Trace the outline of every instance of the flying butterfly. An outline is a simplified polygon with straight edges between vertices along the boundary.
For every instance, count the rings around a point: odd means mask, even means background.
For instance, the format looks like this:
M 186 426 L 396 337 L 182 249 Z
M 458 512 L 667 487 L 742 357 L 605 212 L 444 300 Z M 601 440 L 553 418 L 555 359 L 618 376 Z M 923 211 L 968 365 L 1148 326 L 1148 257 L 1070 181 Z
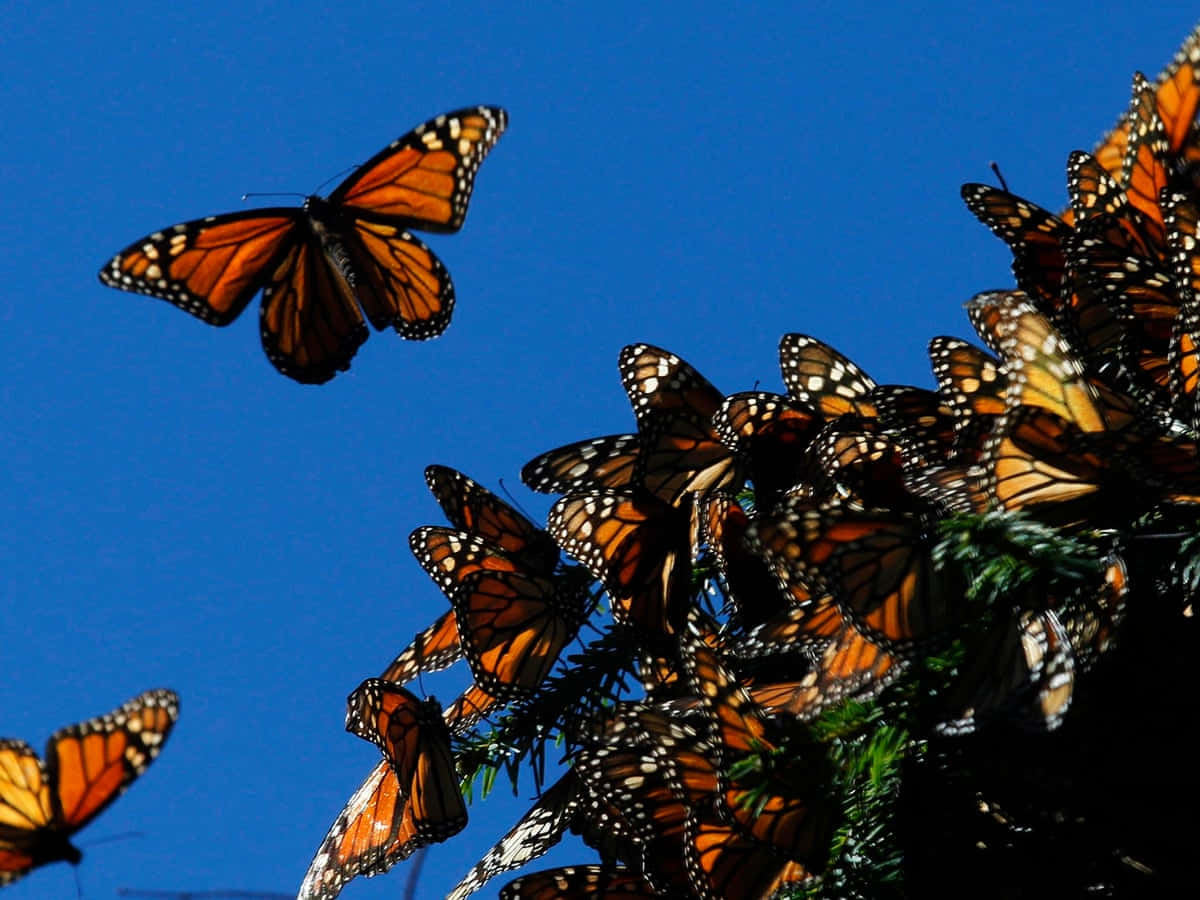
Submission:
M 158 689 L 142 693 L 106 715 L 60 729 L 48 739 L 44 761 L 21 739 L 0 739 L 0 886 L 10 884 L 39 866 L 62 860 L 78 865 L 83 855 L 69 839 L 94 819 L 142 775 L 161 750 L 178 717 L 179 698 L 172 690 Z
M 394 141 L 353 172 L 326 198 L 310 195 L 300 208 L 271 208 L 227 213 L 174 225 L 140 239 L 117 254 L 98 272 L 101 282 L 114 288 L 159 297 L 213 325 L 226 326 L 239 316 L 257 292 L 263 291 L 260 319 L 261 340 L 268 359 L 282 373 L 301 383 L 324 383 L 346 368 L 368 333 L 363 317 L 378 331 L 390 325 L 405 339 L 422 340 L 438 336 L 449 324 L 455 297 L 449 273 L 430 249 L 407 229 L 452 233 L 463 225 L 478 168 L 507 126 L 507 113 L 498 107 L 477 106 L 440 115 Z

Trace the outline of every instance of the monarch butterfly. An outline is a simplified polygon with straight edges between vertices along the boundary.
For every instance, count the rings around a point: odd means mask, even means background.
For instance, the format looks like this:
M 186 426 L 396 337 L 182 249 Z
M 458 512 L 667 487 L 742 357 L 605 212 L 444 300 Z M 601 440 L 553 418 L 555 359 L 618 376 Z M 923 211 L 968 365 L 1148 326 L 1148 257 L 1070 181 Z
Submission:
M 465 475 L 447 467 L 434 465 L 426 468 L 426 481 L 448 518 L 459 530 L 430 526 L 416 529 L 410 536 L 410 548 L 421 565 L 449 598 L 467 575 L 480 569 L 503 571 L 527 571 L 548 576 L 557 566 L 559 551 L 550 536 L 492 493 Z M 458 625 L 452 611 L 445 614 L 413 639 L 380 676 L 383 680 L 406 683 L 422 672 L 435 671 L 450 665 L 462 656 Z
M 1165 231 L 1161 209 L 1158 204 L 1161 192 L 1168 187 L 1167 159 L 1170 149 L 1165 126 L 1158 112 L 1155 91 L 1142 73 L 1136 72 L 1133 78 L 1133 93 L 1129 112 L 1130 130 L 1126 153 L 1123 161 L 1121 182 L 1131 206 L 1142 213 L 1144 226 L 1160 253 L 1165 247 Z
M 939 393 L 953 411 L 958 437 L 955 444 L 955 456 L 965 457 L 969 463 L 978 459 L 984 437 L 991 429 L 997 417 L 1004 412 L 1007 377 L 1001 370 L 999 362 L 984 351 L 964 341 L 941 335 L 930 340 L 929 353 Z
M 933 569 L 930 540 L 916 517 L 897 511 L 857 510 L 838 503 L 816 504 L 803 500 L 790 502 L 777 514 L 757 521 L 746 538 L 787 580 L 797 579 L 808 584 L 812 591 L 831 594 L 844 613 L 870 640 L 893 652 L 909 652 L 953 623 L 959 611 L 953 600 L 957 590 L 951 573 Z
M 912 386 L 887 384 L 877 386 L 870 395 L 877 408 L 880 425 L 903 449 L 902 459 L 904 467 L 944 462 L 954 455 L 958 437 L 958 420 L 952 407 L 936 392 Z
M 354 877 L 379 875 L 427 844 L 445 839 L 465 827 L 467 812 L 457 782 L 447 729 L 436 700 L 421 700 L 396 685 L 369 679 L 348 697 L 347 729 L 380 746 L 385 754 L 344 807 L 320 845 L 299 889 L 298 900 L 333 900 Z
M 544 453 L 527 463 L 521 470 L 521 480 L 533 490 L 545 493 L 567 493 L 580 490 L 621 488 L 633 483 L 640 447 L 640 437 L 636 434 L 619 434 L 575 442 Z
M 1008 245 L 1013 255 L 1012 269 L 1018 286 L 1030 296 L 1041 310 L 1051 312 L 1058 309 L 1066 267 L 1065 244 L 1071 233 L 1071 226 L 1041 207 L 1007 191 L 981 184 L 970 183 L 962 185 L 961 194 L 969 210 L 985 225 Z
M 417 528 L 410 536 L 410 547 L 421 565 L 447 596 L 451 596 L 459 583 L 469 573 L 483 568 L 501 570 L 516 571 L 516 564 L 492 545 L 467 533 L 434 526 Z M 452 610 L 440 617 L 424 631 L 418 634 L 381 674 L 381 680 L 406 683 L 424 672 L 438 671 L 457 661 L 463 655 L 457 624 Z
M 716 495 L 708 500 L 705 524 L 705 540 L 728 589 L 726 595 L 733 607 L 731 623 L 743 628 L 756 626 L 777 613 L 785 603 L 784 595 L 778 590 L 775 576 L 761 558 L 745 549 L 744 538 L 751 521 L 742 507 L 734 498 L 724 495 Z
M 1200 99 L 1200 28 L 1196 28 L 1186 39 L 1174 56 L 1171 62 L 1158 76 L 1155 83 L 1154 96 L 1157 113 L 1164 125 L 1170 155 L 1177 158 L 1184 174 L 1188 174 L 1186 168 L 1200 153 L 1196 140 L 1195 118 Z M 1127 111 L 1096 146 L 1093 153 L 1103 167 L 1115 177 L 1121 176 L 1126 157 L 1132 116 Z
M 445 900 L 464 900 L 496 876 L 520 867 L 541 856 L 558 843 L 568 829 L 581 834 L 589 845 L 610 848 L 630 839 L 622 822 L 607 811 L 606 804 L 590 796 L 583 788 L 576 772 L 570 770 L 553 785 L 544 791 L 538 800 L 512 829 L 492 847 L 447 896 Z
M 877 385 L 864 371 L 842 354 L 818 339 L 797 333 L 783 335 L 778 348 L 783 380 L 789 396 L 807 407 L 818 411 L 826 419 L 833 419 L 851 412 L 866 419 L 873 419 L 877 412 L 867 396 Z
M 346 368 L 367 335 L 363 314 L 377 331 L 391 325 L 405 339 L 422 340 L 438 336 L 449 323 L 455 297 L 449 274 L 435 255 L 406 229 L 455 233 L 463 223 L 478 167 L 507 126 L 507 114 L 501 108 L 480 106 L 442 114 L 394 141 L 353 172 L 326 198 L 309 196 L 301 208 L 273 208 L 235 212 L 177 224 L 139 239 L 112 258 L 99 272 L 100 282 L 115 288 L 159 297 L 211 324 L 222 326 L 234 322 L 260 288 L 263 292 L 260 322 L 262 344 L 269 360 L 282 373 L 302 383 L 324 383 Z
M 464 474 L 446 466 L 432 465 L 425 469 L 426 481 L 450 523 L 456 528 L 483 539 L 499 548 L 526 569 L 542 574 L 553 571 L 559 559 L 559 549 L 551 537 L 494 494 Z
M 574 637 L 590 609 L 590 599 L 584 583 L 577 577 L 565 577 L 555 580 L 518 572 L 480 570 L 466 576 L 454 595 L 452 602 L 461 642 L 476 682 L 485 693 L 501 700 L 512 700 L 527 696 L 537 688 L 549 673 L 562 650 Z
M 818 874 L 797 861 L 789 860 L 772 847 L 746 836 L 708 810 L 691 811 L 685 825 L 685 856 L 693 890 L 702 900 L 753 900 L 773 896 L 778 889 L 786 885 L 803 883 Z
M 500 900 L 570 900 L 574 898 L 605 898 L 609 900 L 647 900 L 661 896 L 639 876 L 622 866 L 586 865 L 562 867 L 544 870 L 522 876 L 506 884 L 499 893 Z
M 786 397 L 770 392 L 753 391 L 733 394 L 725 398 L 713 418 L 714 429 L 719 439 L 736 453 L 746 468 L 755 490 L 755 501 L 757 509 L 770 509 L 777 503 L 780 496 L 802 480 L 808 466 L 805 451 L 823 424 L 822 418 Z
M 618 623 L 635 625 L 659 634 L 673 631 L 672 621 L 686 600 L 690 577 L 691 523 L 685 512 L 641 491 L 623 490 L 606 492 L 584 492 L 569 494 L 557 500 L 548 514 L 547 527 L 566 553 L 577 559 L 601 581 L 613 600 L 613 614 Z
M 717 781 L 725 811 L 743 835 L 782 854 L 785 858 L 801 860 L 815 872 L 823 871 L 832 825 L 832 811 L 820 789 L 820 764 L 815 757 L 798 759 L 755 786 L 722 774 Z M 681 651 L 694 690 L 710 720 L 717 769 L 725 772 L 736 754 L 774 750 L 761 708 L 736 680 L 716 651 L 688 630 Z M 712 867 L 702 863 L 701 868 L 711 874 Z M 690 833 L 689 847 L 697 836 Z
M 903 478 L 908 456 L 900 445 L 886 435 L 870 433 L 857 428 L 863 423 L 847 417 L 831 423 L 813 443 L 812 454 L 819 466 L 820 475 L 813 480 L 823 495 L 836 495 L 843 500 L 864 506 L 880 506 L 886 508 L 903 508 L 911 506 L 911 499 L 904 485 Z
M 1004 717 L 1032 731 L 1050 731 L 1060 726 L 1072 699 L 1075 680 L 1075 668 L 1068 636 L 1055 610 L 1021 611 L 1005 617 L 986 632 L 975 647 L 955 686 L 951 688 L 946 704 L 954 713 L 953 717 L 937 724 L 934 730 L 941 734 L 955 736 L 972 733 L 988 718 Z
M 657 498 L 678 506 L 687 494 L 701 494 L 742 485 L 734 454 L 718 438 L 713 427 L 713 416 L 725 397 L 693 367 L 676 355 L 649 344 L 636 344 L 623 347 L 618 363 L 622 381 L 635 413 L 641 445 L 636 470 L 637 482 Z
M 63 860 L 77 865 L 83 856 L 69 839 L 94 819 L 131 785 L 159 754 L 178 717 L 179 698 L 172 690 L 160 689 L 144 692 L 107 714 L 56 731 L 48 741 L 43 761 L 25 741 L 0 738 L 0 886 L 12 883 L 39 866 Z
M 1168 390 L 1173 411 L 1195 431 L 1200 431 L 1200 244 L 1200 208 L 1195 201 L 1181 194 L 1172 193 L 1162 198 L 1171 260 L 1181 308 L 1174 320 L 1166 361 Z
M 360 875 L 370 877 L 385 872 L 425 843 L 418 835 L 412 806 L 406 789 L 402 788 L 392 762 L 386 758 L 379 761 L 349 800 L 328 831 L 312 861 L 297 895 L 297 900 L 333 900 L 352 879 Z
M 1086 434 L 1073 423 L 1045 409 L 1021 404 L 1005 415 L 985 448 L 985 467 L 988 473 L 987 491 L 1000 508 L 1011 511 L 1024 510 L 1044 521 L 1062 527 L 1088 522 L 1094 525 L 1129 512 L 1133 506 L 1150 501 L 1144 492 L 1139 492 L 1123 467 L 1117 467 L 1112 442 L 1103 440 L 1103 435 Z

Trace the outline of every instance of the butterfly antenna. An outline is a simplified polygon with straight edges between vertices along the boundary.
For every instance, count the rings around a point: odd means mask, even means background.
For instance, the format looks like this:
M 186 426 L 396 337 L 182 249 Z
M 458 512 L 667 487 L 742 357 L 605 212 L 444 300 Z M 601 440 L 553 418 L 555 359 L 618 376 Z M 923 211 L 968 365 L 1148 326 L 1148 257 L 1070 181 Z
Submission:
M 276 197 L 285 197 L 298 198 L 302 200 L 307 199 L 306 195 L 301 194 L 297 192 L 248 192 L 242 194 L 241 199 L 244 202 L 251 198 Z
M 85 843 L 81 843 L 81 846 L 90 847 L 102 844 L 129 839 L 140 839 L 145 837 L 145 833 L 138 831 L 129 831 L 109 835 L 91 840 Z
M 77 896 L 77 900 L 82 900 L 83 894 L 81 881 L 78 866 L 73 866 L 73 872 Z
M 513 495 L 508 489 L 502 477 L 497 480 L 504 495 L 519 512 L 532 522 L 537 522 L 536 518 L 528 512 L 519 501 Z
M 403 900 L 415 900 L 417 886 L 419 882 L 419 877 L 428 852 L 428 846 L 422 846 L 415 854 L 405 884 L 404 891 L 402 896 Z
M 334 174 L 317 186 L 316 190 L 312 193 L 318 194 L 333 181 L 341 179 L 342 177 L 358 168 L 357 164 L 345 168 Z
M 1009 193 L 1009 188 L 1005 179 L 996 161 L 990 161 L 989 166 L 997 177 L 1003 190 Z

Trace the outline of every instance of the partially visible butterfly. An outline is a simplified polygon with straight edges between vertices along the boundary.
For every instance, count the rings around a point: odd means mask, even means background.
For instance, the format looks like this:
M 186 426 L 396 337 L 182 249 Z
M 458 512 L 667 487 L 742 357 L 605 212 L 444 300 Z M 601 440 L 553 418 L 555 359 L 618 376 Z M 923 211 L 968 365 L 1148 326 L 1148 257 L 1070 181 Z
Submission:
M 1175 157 L 1183 174 L 1188 174 L 1189 165 L 1200 158 L 1200 147 L 1197 143 L 1195 123 L 1197 108 L 1200 103 L 1200 26 L 1189 35 L 1166 68 L 1156 78 L 1154 91 L 1157 113 L 1163 123 L 1170 154 Z M 1127 154 L 1131 117 L 1127 111 L 1096 146 L 1093 153 L 1103 167 L 1115 177 L 1120 177 Z
M 641 449 L 636 468 L 637 482 L 657 498 L 677 506 L 690 494 L 703 494 L 727 488 L 737 489 L 742 483 L 733 452 L 718 439 L 712 419 L 725 397 L 693 367 L 677 355 L 648 344 L 624 346 L 619 357 L 619 367 L 623 383 L 636 416 Z
M 826 419 L 834 419 L 849 412 L 870 420 L 875 417 L 876 411 L 868 396 L 877 384 L 862 369 L 838 351 L 818 339 L 800 333 L 790 333 L 781 338 L 779 349 L 781 372 L 789 396 L 806 407 L 817 411 Z
M 1040 310 L 1051 312 L 1058 308 L 1066 264 L 1065 245 L 1072 228 L 1056 216 L 1039 206 L 1007 191 L 981 184 L 963 184 L 962 196 L 969 210 L 1009 246 L 1013 255 L 1012 269 L 1018 285 L 1036 301 Z
M 455 529 L 431 526 L 416 529 L 409 538 L 414 557 L 451 600 L 466 576 L 481 569 L 516 572 L 548 577 L 558 564 L 559 550 L 549 535 L 487 489 L 465 475 L 449 467 L 432 465 L 425 472 L 427 484 Z M 383 680 L 405 683 L 423 672 L 435 671 L 451 664 L 462 656 L 458 624 L 451 610 L 417 635 L 381 674 Z
M 445 900 L 464 900 L 498 875 L 521 867 L 541 856 L 560 841 L 568 830 L 585 831 L 591 838 L 611 841 L 614 832 L 621 832 L 623 823 L 605 813 L 603 804 L 590 798 L 582 788 L 577 772 L 569 771 L 553 785 L 544 791 L 536 803 L 524 814 L 519 822 L 487 852 L 447 896 Z
M 259 325 L 264 351 L 280 372 L 302 383 L 323 383 L 345 369 L 368 334 L 363 317 L 378 331 L 390 325 L 406 339 L 421 340 L 438 336 L 449 324 L 455 297 L 449 274 L 432 251 L 408 231 L 456 232 L 463 223 L 479 165 L 507 126 L 507 114 L 501 108 L 480 106 L 442 114 L 397 139 L 357 169 L 326 198 L 310 195 L 301 207 L 239 211 L 181 223 L 151 234 L 126 247 L 98 272 L 107 286 L 162 298 L 209 323 L 221 326 L 234 322 L 261 288 L 263 295 Z
M 604 898 L 608 900 L 647 900 L 661 896 L 638 875 L 622 866 L 591 865 L 561 867 L 544 870 L 525 875 L 510 882 L 500 890 L 499 900 L 577 900 L 581 898 Z
M 455 592 L 452 603 L 462 646 L 478 687 L 489 696 L 505 701 L 526 697 L 535 691 L 550 672 L 563 648 L 573 639 L 593 606 L 586 585 L 576 568 L 575 575 L 554 579 L 518 572 L 480 570 L 469 574 Z
M 385 755 L 340 812 L 316 853 L 299 890 L 298 900 L 333 900 L 346 884 L 359 875 L 369 877 L 382 873 L 426 844 L 446 839 L 466 826 L 467 812 L 457 781 L 447 728 L 436 700 L 421 700 L 399 686 L 370 678 L 348 697 L 347 729 L 381 747 Z
M 691 521 L 687 513 L 642 491 L 622 491 L 571 493 L 559 499 L 548 514 L 547 527 L 566 552 L 584 564 L 604 585 L 613 600 L 613 615 L 617 622 L 635 625 L 656 634 L 671 633 L 673 620 L 686 599 L 690 576 Z
M 522 468 L 521 479 L 531 489 L 545 493 L 568 493 L 573 491 L 618 488 L 628 486 L 634 479 L 640 448 L 640 437 L 636 434 L 618 434 L 575 442 L 544 453 L 530 461 Z
M 178 718 L 179 700 L 174 691 L 159 689 L 143 693 L 109 713 L 56 731 L 48 741 L 43 761 L 25 741 L 0 738 L 0 886 L 12 883 L 36 867 L 61 860 L 78 864 L 83 854 L 70 842 L 71 836 L 92 821 L 132 784 L 158 755 Z

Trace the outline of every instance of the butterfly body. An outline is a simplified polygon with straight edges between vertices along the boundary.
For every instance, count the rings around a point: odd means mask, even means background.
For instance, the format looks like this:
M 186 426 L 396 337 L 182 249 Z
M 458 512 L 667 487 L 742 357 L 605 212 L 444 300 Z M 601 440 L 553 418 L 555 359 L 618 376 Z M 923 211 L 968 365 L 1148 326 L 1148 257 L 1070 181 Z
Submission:
M 435 255 L 409 229 L 451 233 L 462 226 L 477 169 L 508 123 L 504 110 L 482 106 L 450 112 L 427 122 L 393 142 L 353 172 L 328 197 L 308 196 L 302 206 L 241 211 L 184 222 L 151 234 L 117 253 L 99 272 L 101 282 L 114 288 L 159 297 L 213 325 L 224 326 L 236 319 L 261 289 L 262 295 L 260 322 L 262 343 L 269 360 L 284 374 L 303 383 L 323 383 L 345 369 L 368 333 L 364 318 L 378 331 L 390 325 L 407 340 L 422 340 L 438 336 L 448 325 L 456 298 L 448 272 Z

